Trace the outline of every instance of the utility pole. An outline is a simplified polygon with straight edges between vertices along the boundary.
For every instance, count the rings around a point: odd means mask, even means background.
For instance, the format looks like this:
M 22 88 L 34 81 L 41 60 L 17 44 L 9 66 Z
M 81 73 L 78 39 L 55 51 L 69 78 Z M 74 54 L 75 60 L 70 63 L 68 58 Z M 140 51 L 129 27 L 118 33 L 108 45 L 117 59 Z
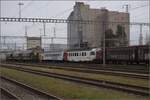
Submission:
M 53 51 L 55 49 L 54 46 L 54 38 L 56 38 L 56 31 L 54 26 L 54 35 L 51 39 L 51 44 Z
M 25 26 L 25 37 L 27 37 L 27 26 Z
M 143 41 L 142 30 L 142 25 L 140 23 L 140 34 L 139 41 L 139 45 L 143 45 Z
M 56 38 L 56 28 L 54 26 L 54 38 Z
M 15 52 L 16 50 L 16 41 L 15 43 Z
M 39 29 L 41 38 L 42 36 L 42 29 L 40 28 Z
M 105 60 L 105 30 L 106 24 L 107 23 L 103 22 L 103 65 L 104 67 L 106 63 Z
M 0 49 L 2 49 L 2 42 L 1 39 L 2 41 L 1 35 L 1 31 L 0 33 Z
M 22 3 L 20 2 L 18 3 L 19 7 L 19 18 L 21 18 L 21 6 L 25 4 Z
M 129 9 L 130 5 L 129 4 L 125 4 L 124 6 L 123 4 L 123 9 L 125 6 L 126 12 L 127 13 L 129 13 Z
M 107 22 L 108 17 L 108 13 L 106 9 L 103 13 L 103 18 L 102 16 L 103 21 L 102 26 L 103 24 L 103 31 L 102 29 L 103 34 L 102 38 L 104 39 L 102 39 L 103 43 L 103 64 L 104 68 L 106 64 L 105 54 L 106 50 L 105 52 L 106 47 L 106 43 L 105 45 L 106 39 L 105 40 L 106 35 L 106 31 L 108 24 L 108 20 Z
M 43 22 L 43 26 L 44 32 L 44 36 L 46 36 L 45 31 L 46 24 L 47 23 Z

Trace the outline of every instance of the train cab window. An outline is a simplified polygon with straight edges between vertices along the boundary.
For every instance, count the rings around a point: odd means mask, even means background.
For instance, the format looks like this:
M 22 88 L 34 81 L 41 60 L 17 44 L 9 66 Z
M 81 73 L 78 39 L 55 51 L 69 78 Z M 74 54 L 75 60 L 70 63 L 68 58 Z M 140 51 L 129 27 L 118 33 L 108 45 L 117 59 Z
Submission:
M 91 53 L 90 51 L 90 55 L 95 55 L 95 52 L 92 51 Z

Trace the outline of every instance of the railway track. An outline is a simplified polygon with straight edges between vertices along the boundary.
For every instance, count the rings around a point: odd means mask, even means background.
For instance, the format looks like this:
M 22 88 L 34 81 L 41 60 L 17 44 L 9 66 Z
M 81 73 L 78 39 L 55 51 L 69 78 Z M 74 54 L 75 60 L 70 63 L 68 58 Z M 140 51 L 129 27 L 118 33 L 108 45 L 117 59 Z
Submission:
M 94 69 L 82 68 L 68 67 L 63 67 L 59 66 L 57 67 L 53 67 L 46 65 L 42 65 L 36 64 L 38 65 L 34 64 L 26 64 L 18 63 L 14 64 L 13 62 L 14 65 L 29 66 L 44 67 L 48 67 L 58 69 L 62 69 L 70 71 L 75 71 L 79 72 L 92 73 L 101 74 L 112 75 L 123 76 L 135 78 L 144 79 L 149 79 L 150 75 L 149 74 L 135 73 L 118 71 L 113 71 L 109 70 L 99 69 L 100 70 Z M 1 64 L 4 65 L 6 64 Z
M 47 65 L 61 66 L 60 65 L 64 67 L 71 67 L 76 68 L 74 67 L 81 68 L 91 69 L 100 70 L 106 70 L 113 71 L 128 72 L 135 73 L 148 74 L 149 72 L 149 67 L 145 66 L 141 66 L 131 65 L 133 66 L 129 65 L 125 66 L 126 65 L 110 65 L 104 66 L 100 64 L 92 64 L 88 63 L 90 64 L 86 63 L 38 63 L 42 65 L 44 64 Z
M 129 65 L 125 66 L 126 65 L 111 65 L 103 66 L 100 64 L 92 64 L 88 63 L 90 64 L 84 63 L 76 63 L 60 62 L 52 62 L 44 63 L 46 62 L 43 62 L 39 63 L 23 63 L 26 64 L 30 64 L 34 65 L 34 64 L 42 66 L 44 65 L 45 66 L 52 66 L 61 67 L 59 66 L 63 67 L 76 68 L 81 68 L 93 70 L 93 69 L 96 70 L 101 70 L 114 71 L 125 72 L 134 73 L 145 74 L 149 74 L 149 67 L 147 66 L 141 66 L 131 65 L 133 66 Z M 14 62 L 10 62 L 8 63 L 12 63 Z M 17 64 L 16 61 L 15 64 Z M 17 63 L 20 64 L 22 63 Z
M 16 85 L 17 86 L 22 87 L 20 88 L 22 91 L 19 91 L 21 95 L 22 92 L 23 91 L 25 90 L 25 92 L 29 91 L 27 92 L 29 93 L 22 93 L 24 94 L 20 96 L 18 93 L 16 94 L 19 95 L 18 97 L 13 95 L 15 98 L 16 99 L 9 99 L 12 100 L 28 100 L 26 99 L 31 100 L 29 99 L 35 100 L 39 99 L 44 100 L 62 100 L 62 99 L 53 95 L 51 95 L 43 91 L 39 90 L 36 89 L 30 86 L 17 81 L 9 78 L 5 76 L 0 76 L 1 80 L 4 80 L 4 83 L 6 81 L 7 83 L 7 81 L 11 83 Z M 6 85 L 4 84 L 3 88 L 8 88 L 9 90 L 9 87 L 6 87 L 11 85 Z M 15 91 L 19 92 L 18 91 L 17 88 L 16 86 Z M 10 93 L 8 94 L 13 94 L 10 92 L 8 90 L 6 91 Z M 30 95 L 35 95 L 35 97 L 33 96 Z M 12 86 L 11 87 L 12 89 Z
M 1 91 L 1 99 L 4 100 L 19 100 L 19 98 L 15 95 L 4 88 L 0 87 Z
M 57 78 L 65 80 L 67 80 L 80 83 L 86 84 L 94 86 L 103 87 L 107 88 L 114 89 L 127 92 L 139 95 L 148 96 L 150 95 L 149 90 L 149 88 L 139 86 L 135 86 L 131 85 L 118 83 L 114 82 L 105 81 L 101 80 L 98 80 L 86 78 L 74 76 L 68 75 L 59 74 L 47 72 L 34 70 L 25 68 L 24 67 L 16 66 L 4 66 L 11 69 L 15 69 L 21 71 L 27 72 L 29 73 L 36 74 L 49 77 Z

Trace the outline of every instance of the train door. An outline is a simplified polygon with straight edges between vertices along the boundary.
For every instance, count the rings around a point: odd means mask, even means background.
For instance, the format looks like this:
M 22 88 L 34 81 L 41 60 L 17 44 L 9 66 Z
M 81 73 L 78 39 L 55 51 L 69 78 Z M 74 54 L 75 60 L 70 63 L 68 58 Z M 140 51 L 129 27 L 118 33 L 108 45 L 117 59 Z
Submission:
M 69 60 L 67 59 L 68 57 L 68 53 L 66 52 L 65 51 L 63 57 L 64 61 L 65 61 Z
M 102 63 L 102 53 L 103 55 L 102 50 L 98 50 L 97 52 L 96 50 L 96 62 L 101 63 Z

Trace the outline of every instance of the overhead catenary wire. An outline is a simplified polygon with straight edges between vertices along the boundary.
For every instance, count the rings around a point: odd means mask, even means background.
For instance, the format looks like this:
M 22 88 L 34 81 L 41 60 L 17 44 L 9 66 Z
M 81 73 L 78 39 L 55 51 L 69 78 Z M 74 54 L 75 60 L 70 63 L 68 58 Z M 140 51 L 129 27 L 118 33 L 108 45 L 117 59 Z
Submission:
M 150 6 L 148 5 L 140 5 L 142 6 L 135 7 L 130 9 L 130 11 L 134 10 L 145 7 Z
M 71 8 L 69 8 L 63 11 L 58 13 L 54 16 L 53 16 L 49 18 L 53 18 L 63 15 L 69 11 L 73 10 L 72 6 Z

